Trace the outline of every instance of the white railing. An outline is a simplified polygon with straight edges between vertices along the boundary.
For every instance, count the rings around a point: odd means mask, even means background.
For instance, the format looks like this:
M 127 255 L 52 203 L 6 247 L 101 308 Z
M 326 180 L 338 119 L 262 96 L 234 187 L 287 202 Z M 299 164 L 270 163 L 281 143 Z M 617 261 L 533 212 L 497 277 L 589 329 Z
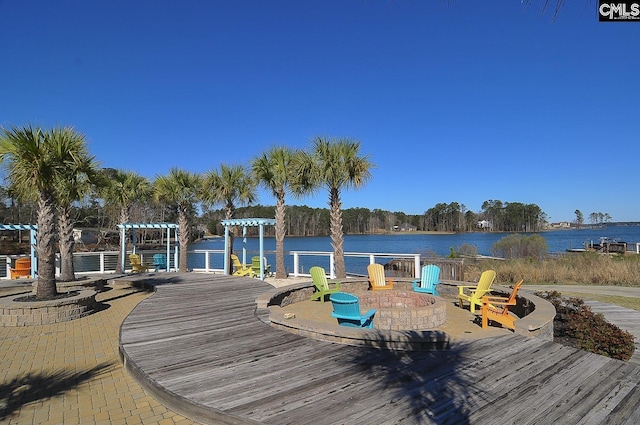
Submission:
M 198 272 L 215 273 L 224 273 L 224 250 L 210 250 L 205 249 L 201 250 L 192 250 L 188 251 L 188 256 L 190 256 L 191 263 L 196 263 L 200 266 L 201 261 L 197 261 L 199 256 L 204 256 L 204 265 L 201 267 L 196 267 L 191 264 L 188 266 L 190 270 Z M 212 266 L 212 264 L 218 265 L 219 267 Z
M 327 271 L 330 278 L 335 278 L 335 260 L 333 252 L 325 251 L 292 251 L 284 253 L 289 257 L 287 269 L 293 264 L 290 274 L 294 277 L 309 277 L 308 269 L 315 264 L 322 267 Z M 74 266 L 76 275 L 107 274 L 115 273 L 119 251 L 101 251 L 97 252 L 80 252 L 74 253 Z M 224 273 L 224 250 L 203 250 L 188 250 L 188 266 L 191 271 L 209 273 Z M 414 267 L 414 277 L 420 276 L 421 268 L 421 254 L 389 253 L 344 252 L 345 260 L 361 258 L 366 260 L 356 265 L 360 270 L 367 264 L 371 264 L 382 259 L 413 260 Z M 9 269 L 20 256 L 8 256 L 0 255 L 0 279 L 10 279 Z M 167 252 L 163 250 L 147 251 L 137 250 L 143 263 L 152 264 L 154 254 Z M 169 266 L 171 271 L 176 271 L 177 249 L 169 259 Z M 628 244 L 627 252 L 635 252 L 640 254 L 640 242 Z M 125 272 L 130 271 L 128 255 L 125 255 Z M 274 258 L 275 252 L 269 250 L 266 254 Z M 58 260 L 56 275 L 60 273 Z M 244 258 L 242 262 L 248 262 Z M 271 265 L 276 261 L 270 261 Z M 349 264 L 346 271 L 349 272 Z
M 76 276 L 80 276 L 98 274 L 110 274 L 115 273 L 116 267 L 118 260 L 119 251 L 99 251 L 97 252 L 77 252 L 73 254 L 74 258 L 74 268 Z M 9 269 L 18 257 L 22 256 L 0 256 L 0 279 L 10 279 L 9 273 Z M 166 253 L 166 251 L 137 251 L 141 256 L 141 263 L 153 264 L 153 255 L 157 253 Z M 56 276 L 60 276 L 59 254 L 57 254 L 56 261 Z M 169 257 L 170 266 L 170 270 L 175 271 L 175 263 L 174 256 Z M 130 271 L 130 266 L 127 254 L 125 257 L 125 272 Z
M 74 253 L 74 268 L 77 275 L 106 274 L 115 273 L 119 251 L 100 251 L 98 252 L 80 252 Z M 328 271 L 330 278 L 335 278 L 335 260 L 333 252 L 323 251 L 291 251 L 285 254 L 292 256 L 293 264 L 292 276 L 297 277 L 309 276 L 307 268 L 305 272 L 302 259 L 313 260 L 309 257 L 321 257 L 312 261 L 312 265 L 321 265 Z M 188 250 L 189 269 L 196 272 L 215 273 L 224 273 L 224 250 L 204 250 Z M 383 258 L 388 259 L 413 259 L 415 267 L 415 276 L 420 276 L 420 264 L 421 258 L 420 254 L 344 252 L 345 258 L 365 258 L 367 264 L 375 263 L 377 259 Z M 18 256 L 0 256 L 0 279 L 9 279 L 8 270 Z M 153 254 L 167 252 L 158 250 L 154 251 L 140 251 L 136 252 L 141 255 L 142 263 L 152 264 L 153 260 Z M 169 260 L 170 270 L 175 271 L 175 258 L 173 254 Z M 130 271 L 128 255 L 125 255 L 125 272 Z M 59 264 L 56 268 L 56 275 L 60 275 Z M 274 255 L 275 253 L 271 251 L 265 254 Z
M 414 276 L 420 276 L 421 266 L 421 255 L 419 254 L 382 253 L 371 253 L 345 252 L 344 257 L 361 258 L 368 258 L 368 264 L 372 264 L 376 262 L 376 258 L 410 259 L 413 259 L 414 263 Z M 329 265 L 328 269 L 330 278 L 335 278 L 335 260 L 333 252 L 315 251 L 290 251 L 290 253 L 293 257 L 294 266 L 292 275 L 295 277 L 304 276 L 309 276 L 309 274 L 305 274 L 301 272 L 300 263 L 300 257 L 307 256 L 315 256 L 328 257 Z

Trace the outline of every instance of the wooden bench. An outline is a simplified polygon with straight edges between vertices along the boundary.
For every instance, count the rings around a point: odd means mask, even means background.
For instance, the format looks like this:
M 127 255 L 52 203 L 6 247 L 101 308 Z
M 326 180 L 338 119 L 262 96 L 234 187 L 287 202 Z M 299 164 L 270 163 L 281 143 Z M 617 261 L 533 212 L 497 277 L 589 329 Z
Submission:
M 10 268 L 11 278 L 16 279 L 22 277 L 30 277 L 31 273 L 31 259 L 27 257 L 20 257 L 15 262 L 15 267 Z

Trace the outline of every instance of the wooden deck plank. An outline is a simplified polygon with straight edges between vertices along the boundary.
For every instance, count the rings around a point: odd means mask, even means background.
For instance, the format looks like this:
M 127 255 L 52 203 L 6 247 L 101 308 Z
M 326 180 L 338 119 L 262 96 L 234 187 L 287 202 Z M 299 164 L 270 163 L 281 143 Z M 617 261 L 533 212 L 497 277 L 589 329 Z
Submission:
M 267 424 L 458 423 L 542 423 L 553 417 L 555 423 L 576 423 L 584 418 L 619 423 L 638 417 L 640 367 L 544 341 L 510 335 L 462 343 L 447 351 L 417 352 L 390 351 L 347 346 L 304 338 L 274 328 L 258 319 L 254 299 L 271 287 L 255 279 L 217 276 L 189 274 L 172 277 L 171 284 L 159 285 L 156 293 L 136 308 L 123 324 L 121 332 L 121 349 L 149 380 L 193 404 L 230 415 L 229 423 L 254 422 Z

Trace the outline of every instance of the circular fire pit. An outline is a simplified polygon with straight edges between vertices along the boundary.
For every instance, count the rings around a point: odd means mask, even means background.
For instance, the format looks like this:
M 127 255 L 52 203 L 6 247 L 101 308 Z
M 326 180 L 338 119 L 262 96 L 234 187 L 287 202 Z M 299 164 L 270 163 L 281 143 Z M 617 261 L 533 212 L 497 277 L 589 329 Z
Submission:
M 370 291 L 354 293 L 359 299 L 362 310 L 377 309 L 374 320 L 374 328 L 388 330 L 424 330 L 436 328 L 446 322 L 446 304 L 444 300 L 434 296 L 410 291 L 384 290 L 386 291 Z

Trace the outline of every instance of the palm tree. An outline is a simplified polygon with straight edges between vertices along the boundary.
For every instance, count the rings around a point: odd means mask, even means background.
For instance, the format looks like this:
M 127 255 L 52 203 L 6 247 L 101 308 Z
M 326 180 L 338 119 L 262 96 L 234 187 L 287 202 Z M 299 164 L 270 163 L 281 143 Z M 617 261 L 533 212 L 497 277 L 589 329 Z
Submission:
M 286 147 L 273 147 L 269 151 L 254 159 L 252 163 L 252 171 L 257 178 L 265 187 L 271 191 L 276 200 L 275 220 L 276 258 L 276 278 L 282 279 L 287 277 L 284 262 L 284 242 L 286 230 L 285 223 L 285 198 L 287 189 L 291 188 L 291 182 L 293 178 L 292 167 L 292 162 L 296 152 Z
M 167 176 L 158 176 L 154 182 L 155 196 L 157 201 L 168 204 L 177 211 L 179 231 L 178 236 L 180 249 L 179 268 L 180 272 L 187 272 L 187 248 L 190 238 L 189 217 L 195 213 L 195 205 L 198 201 L 199 191 L 201 187 L 201 178 L 197 174 L 175 168 L 172 168 Z
M 56 157 L 56 161 L 62 165 L 56 177 L 56 196 L 60 257 L 60 281 L 75 281 L 75 274 L 73 262 L 74 239 L 73 228 L 75 223 L 72 217 L 72 204 L 88 194 L 97 171 L 97 164 L 94 157 L 89 155 L 84 135 L 77 132 L 72 128 L 67 127 L 63 128 L 55 128 L 47 132 L 46 136 L 49 140 L 50 146 Z
M 119 209 L 119 224 L 130 222 L 130 215 L 132 206 L 137 202 L 143 202 L 149 199 L 153 192 L 152 187 L 149 180 L 131 171 L 108 169 L 102 170 L 103 181 L 101 193 L 106 202 L 113 204 Z M 119 250 L 116 273 L 122 273 L 122 257 L 123 253 Z M 120 239 L 120 248 L 124 242 Z M 120 238 L 124 236 L 119 232 Z
M 27 126 L 22 128 L 14 127 L 10 129 L 3 129 L 0 139 L 0 163 L 5 164 L 8 170 L 8 177 L 18 196 L 27 199 L 36 197 L 38 205 L 37 217 L 38 239 L 36 246 L 38 280 L 36 288 L 36 298 L 40 300 L 53 298 L 57 293 L 55 275 L 55 258 L 57 237 L 55 214 L 56 196 L 55 189 L 56 179 L 60 172 L 63 165 L 56 161 L 61 157 L 52 152 L 50 140 L 45 131 L 37 127 Z
M 352 188 L 357 189 L 363 186 L 371 176 L 370 169 L 374 167 L 367 157 L 359 156 L 360 143 L 347 138 L 339 139 L 331 139 L 319 137 L 314 139 L 311 152 L 302 152 L 296 157 L 295 166 L 297 180 L 294 185 L 297 191 L 309 192 L 323 186 L 329 191 L 330 221 L 330 231 L 335 260 L 335 269 L 337 278 L 346 278 L 346 272 L 344 262 L 341 191 L 345 188 Z
M 229 165 L 221 164 L 220 171 L 212 170 L 205 174 L 203 181 L 203 187 L 202 198 L 204 202 L 210 205 L 217 204 L 221 204 L 225 210 L 225 220 L 233 218 L 236 207 L 236 204 L 245 205 L 251 204 L 257 199 L 256 184 L 251 174 L 247 172 L 243 166 L 239 165 Z M 230 233 L 229 244 L 227 256 L 230 260 L 233 249 L 233 232 Z M 228 270 L 233 270 L 230 263 Z

